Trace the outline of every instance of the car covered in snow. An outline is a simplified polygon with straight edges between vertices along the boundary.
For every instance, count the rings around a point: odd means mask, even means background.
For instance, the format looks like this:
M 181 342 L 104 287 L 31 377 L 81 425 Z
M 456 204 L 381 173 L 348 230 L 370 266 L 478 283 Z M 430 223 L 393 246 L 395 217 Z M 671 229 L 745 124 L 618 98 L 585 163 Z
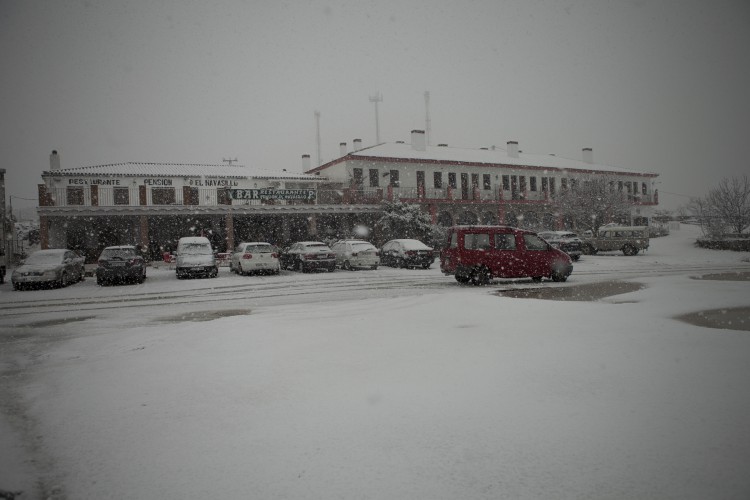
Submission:
M 97 285 L 120 283 L 128 282 L 143 283 L 146 278 L 146 262 L 135 246 L 127 245 L 111 246 L 104 249 L 97 260 L 96 279 Z
M 351 270 L 357 268 L 364 268 L 377 269 L 380 263 L 380 252 L 372 243 L 361 240 L 342 240 L 333 244 L 331 248 L 336 255 L 336 262 L 338 267 L 347 270 Z
M 20 264 L 13 272 L 11 278 L 14 290 L 20 290 L 25 288 L 49 286 L 64 287 L 83 280 L 85 275 L 84 264 L 84 259 L 72 250 L 66 249 L 43 249 L 33 253 Z
M 198 276 L 215 278 L 218 274 L 218 266 L 215 254 L 210 241 L 205 237 L 183 237 L 179 239 L 177 249 L 175 260 L 175 265 L 176 275 L 179 280 L 189 276 Z
M 293 244 L 283 250 L 280 257 L 282 268 L 295 270 L 301 272 L 307 272 L 320 269 L 325 269 L 332 273 L 336 268 L 336 255 L 329 246 L 322 242 L 318 241 L 301 241 Z
M 236 247 L 230 258 L 229 265 L 230 272 L 234 272 L 238 274 L 264 273 L 279 274 L 280 268 L 279 254 L 275 246 L 266 242 L 241 242 Z
M 416 239 L 395 239 L 387 242 L 381 248 L 381 262 L 385 265 L 401 268 L 417 267 L 421 267 L 425 269 L 429 268 L 435 259 L 434 250 L 433 248 Z
M 582 253 L 582 248 L 583 242 L 577 233 L 569 231 L 544 231 L 536 233 L 551 245 L 563 251 L 569 255 L 573 261 L 578 261 Z

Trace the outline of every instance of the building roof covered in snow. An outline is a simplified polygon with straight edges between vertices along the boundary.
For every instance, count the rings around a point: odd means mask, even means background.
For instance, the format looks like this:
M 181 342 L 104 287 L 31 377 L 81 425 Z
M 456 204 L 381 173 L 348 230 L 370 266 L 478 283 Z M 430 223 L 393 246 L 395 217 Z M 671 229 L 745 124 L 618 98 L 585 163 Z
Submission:
M 136 162 L 124 162 L 104 165 L 56 169 L 43 172 L 42 176 L 61 175 L 92 176 L 127 176 L 200 177 L 232 178 L 243 179 L 273 179 L 319 181 L 321 177 L 297 172 L 275 171 L 239 165 L 213 164 L 156 163 Z

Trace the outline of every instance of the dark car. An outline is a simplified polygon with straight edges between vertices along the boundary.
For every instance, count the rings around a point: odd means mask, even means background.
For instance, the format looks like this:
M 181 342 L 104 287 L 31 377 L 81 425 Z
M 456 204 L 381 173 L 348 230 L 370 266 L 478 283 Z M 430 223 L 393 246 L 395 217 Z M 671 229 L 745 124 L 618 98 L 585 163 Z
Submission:
M 283 250 L 280 256 L 280 264 L 282 268 L 296 270 L 302 272 L 307 272 L 317 269 L 326 269 L 331 272 L 335 271 L 336 265 L 336 255 L 326 243 L 315 241 L 306 241 L 296 243 Z
M 121 246 L 113 246 L 105 248 L 102 252 L 98 260 L 98 266 L 96 270 L 96 280 L 98 285 L 121 283 L 143 283 L 146 278 L 146 263 L 144 259 L 137 250 L 135 246 L 125 245 Z
M 412 267 L 421 267 L 425 269 L 429 268 L 434 261 L 434 250 L 419 240 L 413 239 L 394 239 L 384 244 L 381 250 L 381 264 L 393 267 L 405 268 Z
M 583 252 L 583 242 L 576 233 L 569 231 L 545 231 L 537 233 L 537 234 L 551 245 L 563 251 L 569 255 L 573 261 L 578 261 Z

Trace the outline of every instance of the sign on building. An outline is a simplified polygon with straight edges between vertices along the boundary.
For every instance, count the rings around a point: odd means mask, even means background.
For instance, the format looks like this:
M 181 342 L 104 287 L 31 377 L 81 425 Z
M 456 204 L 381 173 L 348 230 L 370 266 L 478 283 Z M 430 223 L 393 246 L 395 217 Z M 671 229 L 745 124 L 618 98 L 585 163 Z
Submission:
M 231 199 L 236 200 L 298 200 L 311 201 L 316 199 L 316 189 L 229 189 Z

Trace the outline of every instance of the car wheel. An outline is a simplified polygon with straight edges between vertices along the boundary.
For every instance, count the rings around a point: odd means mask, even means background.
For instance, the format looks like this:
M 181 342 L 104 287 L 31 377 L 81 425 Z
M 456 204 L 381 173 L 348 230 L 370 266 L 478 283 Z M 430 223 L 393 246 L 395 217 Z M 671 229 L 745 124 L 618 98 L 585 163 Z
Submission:
M 576 255 L 571 257 L 573 261 L 578 261 L 580 259 L 580 255 Z
M 14 282 L 12 285 L 13 285 L 13 289 L 16 291 L 21 291 L 22 289 L 22 285 Z
M 398 258 L 396 262 L 396 267 L 399 268 L 407 268 L 406 262 L 405 259 L 401 258 Z
M 431 264 L 429 263 L 424 263 L 423 265 L 422 263 L 422 268 L 425 269 L 429 269 Z
M 466 284 L 470 281 L 470 277 L 465 275 L 460 274 L 456 274 L 455 277 L 456 281 L 462 284 Z
M 637 254 L 638 253 L 638 249 L 637 248 L 633 246 L 628 244 L 629 245 L 625 245 L 622 249 L 623 254 L 627 256 L 633 256 Z
M 99 286 L 104 286 L 104 282 L 101 278 L 97 277 L 96 280 L 96 284 Z
M 306 272 L 304 264 L 302 260 L 298 260 L 296 264 L 296 271 L 303 273 Z
M 378 266 L 377 265 L 373 265 L 372 267 L 371 265 L 371 270 L 377 270 L 378 268 Z
M 68 276 L 66 272 L 63 272 L 59 281 L 58 286 L 62 288 L 67 287 L 69 283 L 68 280 Z
M 342 265 L 342 269 L 351 271 L 352 269 L 351 263 L 347 260 L 345 261 L 344 261 Z
M 216 278 L 218 275 L 218 267 L 214 267 L 210 274 L 210 278 Z
M 558 282 L 564 282 L 566 281 L 568 276 L 562 272 L 557 270 L 553 271 L 551 277 L 553 281 Z
M 481 266 L 473 269 L 469 277 L 471 283 L 475 286 L 483 286 L 488 284 L 491 279 L 491 275 L 489 271 L 486 267 Z
M 587 244 L 583 245 L 582 250 L 585 254 L 590 255 L 594 255 L 596 252 L 595 248 L 590 244 Z
M 541 282 L 542 280 L 542 276 L 534 276 L 536 277 L 532 277 L 532 281 L 537 282 Z

